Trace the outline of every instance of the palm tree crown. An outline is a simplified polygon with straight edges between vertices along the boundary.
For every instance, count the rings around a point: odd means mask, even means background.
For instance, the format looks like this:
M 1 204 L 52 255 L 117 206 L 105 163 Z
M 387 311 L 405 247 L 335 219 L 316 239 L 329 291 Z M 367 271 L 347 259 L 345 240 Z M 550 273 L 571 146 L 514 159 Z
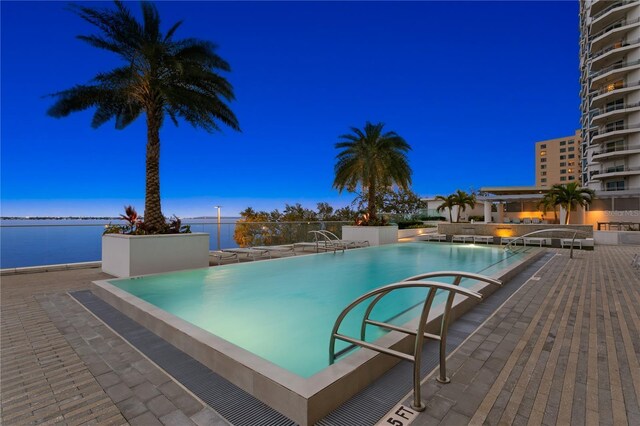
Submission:
M 580 187 L 577 182 L 572 182 L 565 185 L 559 184 L 553 185 L 549 193 L 551 198 L 553 197 L 555 205 L 560 205 L 567 211 L 566 215 L 565 224 L 569 224 L 571 210 L 579 205 L 584 207 L 590 204 L 595 197 L 595 192 L 590 189 Z
M 115 10 L 75 6 L 74 10 L 81 18 L 98 28 L 98 35 L 82 35 L 77 37 L 95 47 L 115 53 L 125 62 L 122 66 L 96 75 L 90 84 L 81 85 L 53 94 L 58 99 L 47 113 L 54 117 L 64 117 L 74 112 L 95 108 L 91 127 L 96 128 L 114 118 L 116 129 L 124 129 L 144 112 L 147 125 L 146 184 L 144 220 L 149 228 L 161 229 L 165 222 L 160 202 L 159 167 L 160 141 L 159 132 L 166 114 L 177 126 L 179 117 L 192 125 L 210 132 L 220 130 L 219 123 L 240 131 L 237 119 L 225 102 L 234 100 L 233 87 L 217 71 L 230 71 L 230 65 L 215 53 L 216 47 L 213 43 L 191 38 L 175 40 L 174 35 L 182 22 L 176 22 L 164 35 L 160 29 L 160 18 L 155 5 L 142 1 L 142 21 L 138 22 L 121 1 L 115 1 Z
M 367 210 L 369 222 L 375 224 L 377 220 L 377 207 L 376 196 L 379 189 L 395 185 L 407 191 L 411 183 L 411 177 L 412 171 L 409 165 L 407 154 L 411 149 L 408 143 L 394 131 L 383 132 L 384 123 L 373 124 L 368 121 L 362 130 L 354 127 L 351 128 L 352 133 L 342 135 L 339 142 L 334 146 L 341 150 L 337 155 L 337 161 L 335 165 L 335 176 L 333 187 L 341 192 L 345 189 L 354 192 L 359 185 L 368 195 Z
M 456 203 L 455 197 L 452 193 L 452 195 L 445 196 L 439 195 L 434 198 L 443 202 L 435 210 L 442 213 L 445 209 L 448 209 L 449 215 L 449 222 L 453 224 L 452 215 L 452 210 Z
M 466 207 L 474 208 L 476 203 L 476 198 L 474 194 L 469 194 L 466 192 L 461 190 L 457 190 L 454 194 L 450 195 L 453 197 L 454 205 L 458 206 L 457 217 L 456 222 L 459 222 L 460 218 L 460 213 L 466 211 Z

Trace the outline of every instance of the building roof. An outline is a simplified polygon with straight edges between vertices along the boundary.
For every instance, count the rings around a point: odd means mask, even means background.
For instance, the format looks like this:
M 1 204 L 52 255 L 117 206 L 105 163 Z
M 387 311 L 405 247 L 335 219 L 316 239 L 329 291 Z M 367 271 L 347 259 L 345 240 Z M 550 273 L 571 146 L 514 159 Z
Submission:
M 524 186 L 504 186 L 502 187 L 484 187 L 480 188 L 480 192 L 485 193 L 496 195 L 522 195 L 539 194 L 543 194 L 547 193 L 551 189 L 548 187 Z

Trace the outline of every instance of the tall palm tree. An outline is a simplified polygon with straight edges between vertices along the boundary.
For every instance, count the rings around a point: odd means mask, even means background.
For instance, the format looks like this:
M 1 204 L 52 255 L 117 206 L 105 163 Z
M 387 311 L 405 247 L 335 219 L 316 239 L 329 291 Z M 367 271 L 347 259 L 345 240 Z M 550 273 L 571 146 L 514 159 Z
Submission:
M 442 212 L 446 209 L 448 209 L 449 215 L 450 223 L 453 223 L 452 216 L 452 210 L 456 203 L 454 195 L 450 195 L 446 196 L 439 195 L 434 198 L 443 202 L 436 208 L 436 212 Z
M 383 132 L 384 123 L 373 124 L 368 121 L 362 130 L 354 127 L 351 128 L 352 133 L 342 135 L 335 147 L 342 150 L 337 155 L 337 161 L 335 165 L 335 176 L 333 187 L 342 192 L 345 188 L 349 191 L 355 191 L 358 185 L 367 193 L 367 210 L 369 223 L 377 224 L 377 194 L 380 189 L 390 187 L 394 184 L 407 191 L 411 183 L 411 177 L 412 171 L 409 165 L 407 154 L 411 149 L 408 143 L 394 131 Z
M 553 185 L 549 193 L 553 195 L 555 205 L 561 205 L 566 211 L 566 215 L 565 224 L 569 224 L 570 220 L 570 214 L 573 208 L 577 207 L 578 205 L 584 207 L 591 204 L 591 203 L 595 197 L 595 192 L 592 190 L 587 188 L 583 188 L 579 186 L 578 182 L 572 182 L 565 185 L 559 184 Z
M 58 99 L 48 111 L 49 115 L 57 118 L 67 116 L 71 113 L 96 107 L 91 126 L 97 128 L 114 117 L 116 129 L 123 129 L 144 113 L 147 126 L 145 206 L 144 214 L 145 228 L 157 232 L 165 228 L 165 219 L 161 210 L 159 168 L 160 146 L 160 129 L 167 115 L 176 126 L 180 117 L 195 127 L 199 127 L 209 132 L 220 130 L 219 123 L 240 131 L 237 119 L 225 102 L 234 100 L 233 87 L 218 71 L 230 71 L 230 65 L 215 53 L 216 44 L 192 38 L 177 40 L 173 38 L 182 21 L 176 22 L 164 35 L 160 29 L 160 18 L 155 5 L 142 1 L 142 21 L 138 22 L 121 1 L 115 1 L 115 10 L 75 6 L 74 10 L 80 17 L 97 28 L 98 34 L 77 37 L 95 47 L 115 53 L 124 61 L 122 65 L 109 71 L 97 74 L 89 84 L 81 85 L 53 94 Z
M 555 194 L 552 192 L 547 192 L 543 197 L 538 203 L 537 207 L 542 213 L 544 218 L 549 209 L 553 209 L 555 221 L 558 222 L 558 217 L 556 208 L 557 206 L 555 198 Z
M 456 222 L 459 222 L 460 218 L 460 213 L 466 211 L 466 207 L 474 208 L 476 204 L 476 198 L 474 194 L 469 194 L 466 192 L 461 190 L 457 190 L 454 194 L 452 194 L 454 205 L 458 206 Z

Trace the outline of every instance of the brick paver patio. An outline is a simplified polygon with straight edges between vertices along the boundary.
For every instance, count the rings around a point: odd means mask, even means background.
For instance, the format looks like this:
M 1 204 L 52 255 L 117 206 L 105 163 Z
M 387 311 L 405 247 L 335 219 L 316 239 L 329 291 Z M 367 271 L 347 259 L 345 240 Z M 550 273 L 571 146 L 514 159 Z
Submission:
M 568 259 L 568 250 L 562 250 L 451 355 L 448 365 L 452 381 L 449 385 L 440 385 L 430 376 L 423 382 L 423 394 L 428 407 L 412 424 L 640 424 L 640 272 L 630 266 L 632 254 L 640 252 L 640 247 L 599 247 L 593 252 L 577 251 L 573 260 Z M 66 294 L 67 290 L 86 289 L 89 281 L 108 278 L 97 269 L 76 270 L 5 276 L 0 278 L 1 338 L 1 382 L 2 424 L 172 424 L 227 424 L 224 420 L 154 365 Z

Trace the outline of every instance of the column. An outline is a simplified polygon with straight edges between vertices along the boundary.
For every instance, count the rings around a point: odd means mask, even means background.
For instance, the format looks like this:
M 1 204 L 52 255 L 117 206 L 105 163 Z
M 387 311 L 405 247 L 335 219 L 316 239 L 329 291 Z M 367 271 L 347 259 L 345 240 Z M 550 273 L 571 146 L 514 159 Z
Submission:
M 491 214 L 491 209 L 492 203 L 489 201 L 484 201 L 484 221 L 485 223 L 489 223 L 492 221 Z

